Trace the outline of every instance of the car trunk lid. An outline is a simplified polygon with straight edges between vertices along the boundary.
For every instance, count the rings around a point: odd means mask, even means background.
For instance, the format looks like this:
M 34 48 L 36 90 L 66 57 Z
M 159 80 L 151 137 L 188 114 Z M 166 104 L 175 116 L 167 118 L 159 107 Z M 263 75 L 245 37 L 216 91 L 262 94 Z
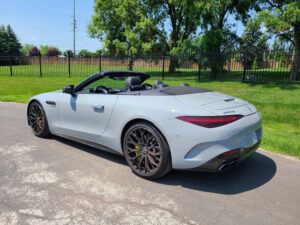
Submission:
M 208 92 L 204 93 L 201 93 L 185 95 L 177 95 L 176 97 L 180 102 L 196 107 L 200 107 L 204 109 L 212 112 L 218 115 L 229 115 L 240 114 L 245 116 L 248 115 L 255 113 L 256 111 L 255 107 L 250 104 L 247 102 L 234 97 L 216 92 Z

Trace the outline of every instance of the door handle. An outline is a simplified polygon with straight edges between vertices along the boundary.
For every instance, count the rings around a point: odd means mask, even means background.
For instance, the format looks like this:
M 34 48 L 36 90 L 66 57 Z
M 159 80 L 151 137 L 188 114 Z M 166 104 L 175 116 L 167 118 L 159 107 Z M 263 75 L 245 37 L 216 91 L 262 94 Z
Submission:
M 92 105 L 93 108 L 95 112 L 103 112 L 104 110 L 104 105 Z
M 54 101 L 48 101 L 47 99 L 46 104 L 54 106 L 56 106 L 56 102 Z

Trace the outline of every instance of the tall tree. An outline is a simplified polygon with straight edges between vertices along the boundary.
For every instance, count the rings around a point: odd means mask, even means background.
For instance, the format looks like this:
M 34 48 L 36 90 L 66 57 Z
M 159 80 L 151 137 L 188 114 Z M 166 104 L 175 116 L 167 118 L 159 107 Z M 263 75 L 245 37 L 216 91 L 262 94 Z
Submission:
M 10 25 L 6 26 L 8 27 L 2 26 L 0 28 L 0 54 L 3 55 L 20 55 L 21 52 L 20 51 L 22 47 L 16 35 Z
M 141 54 L 153 48 L 156 39 L 153 31 L 155 27 L 154 21 L 147 17 L 146 7 L 142 5 L 142 1 L 128 0 L 96 0 L 94 7 L 94 15 L 92 16 L 92 20 L 88 27 L 88 30 L 91 36 L 98 38 L 104 42 L 104 47 L 108 54 L 127 55 L 131 52 L 135 54 Z
M 245 23 L 249 17 L 248 13 L 251 8 L 254 8 L 257 1 L 251 0 L 235 1 L 237 0 L 207 0 L 202 2 L 202 7 L 201 27 L 204 32 L 204 40 L 205 45 L 203 45 L 204 49 L 210 54 L 212 53 L 210 59 L 212 71 L 211 70 L 212 78 L 216 78 L 217 74 L 222 67 L 222 54 L 226 53 L 228 47 L 232 47 L 230 44 L 238 41 L 235 33 L 232 29 L 234 25 L 233 23 L 229 21 L 229 15 L 236 17 L 234 18 Z
M 200 18 L 201 10 L 199 10 L 199 1 L 185 0 L 182 1 L 178 0 L 95 0 L 94 13 L 88 29 L 92 37 L 97 37 L 104 41 L 105 48 L 111 53 L 116 54 L 128 54 L 131 52 L 135 54 L 172 52 L 180 43 L 190 38 L 193 33 L 195 33 L 200 22 Z M 175 71 L 176 64 L 176 60 L 171 60 L 169 69 L 171 73 Z M 165 25 L 169 23 L 169 27 Z
M 3 24 L 1 27 L 0 25 L 0 55 L 7 55 L 9 54 L 8 49 L 8 34 L 6 30 L 6 28 Z
M 149 6 L 148 9 L 150 15 L 151 11 L 161 21 L 157 27 L 156 33 L 161 37 L 164 42 L 165 48 L 168 52 L 172 53 L 174 51 L 181 45 L 188 40 L 192 38 L 193 34 L 195 34 L 200 24 L 202 1 L 184 0 L 149 0 L 144 3 Z M 169 72 L 174 72 L 177 65 L 177 58 L 171 57 L 169 68 Z M 171 28 L 169 32 L 165 29 L 164 25 L 168 20 Z M 165 35 L 169 33 L 169 36 Z
M 258 18 L 260 18 L 266 27 L 267 31 L 277 36 L 289 41 L 293 44 L 295 49 L 293 59 L 291 72 L 290 77 L 291 80 L 300 80 L 300 70 L 299 72 L 300 66 L 300 1 L 282 0 L 266 0 L 265 3 L 265 10 L 258 13 Z
M 66 57 L 70 57 L 68 56 L 73 57 L 74 55 L 74 54 L 73 50 L 67 50 L 63 52 L 63 55 Z
M 40 51 L 42 56 L 47 56 L 50 46 L 46 45 L 40 45 Z
M 286 66 L 286 64 L 291 57 L 293 53 L 294 47 L 291 43 L 279 37 L 277 37 L 274 41 L 271 47 L 272 53 L 270 58 L 280 63 L 280 66 Z
M 7 26 L 8 42 L 8 48 L 9 54 L 14 55 L 20 55 L 21 53 L 20 49 L 21 51 L 22 46 L 19 41 L 16 35 L 10 25 Z
M 261 27 L 260 28 L 261 24 L 260 21 L 256 19 L 253 19 L 248 22 L 243 34 L 240 40 L 240 52 L 242 56 L 243 64 L 248 68 L 250 68 L 253 64 L 255 60 L 258 62 L 262 62 L 263 60 L 263 54 L 267 52 L 268 50 L 268 43 L 267 45 L 268 36 L 262 32 Z
M 25 44 L 22 46 L 21 53 L 23 56 L 28 56 L 30 51 L 33 47 L 36 47 L 32 44 Z

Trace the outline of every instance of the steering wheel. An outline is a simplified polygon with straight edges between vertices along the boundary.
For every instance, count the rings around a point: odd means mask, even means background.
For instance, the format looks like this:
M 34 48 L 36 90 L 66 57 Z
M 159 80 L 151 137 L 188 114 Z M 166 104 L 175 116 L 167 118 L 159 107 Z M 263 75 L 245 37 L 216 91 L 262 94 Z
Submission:
M 143 86 L 145 90 L 151 90 L 152 89 L 152 85 L 150 84 L 145 83 L 141 85 Z
M 107 88 L 104 86 L 98 86 L 93 89 L 93 93 L 99 93 L 108 94 L 109 92 L 108 88 Z

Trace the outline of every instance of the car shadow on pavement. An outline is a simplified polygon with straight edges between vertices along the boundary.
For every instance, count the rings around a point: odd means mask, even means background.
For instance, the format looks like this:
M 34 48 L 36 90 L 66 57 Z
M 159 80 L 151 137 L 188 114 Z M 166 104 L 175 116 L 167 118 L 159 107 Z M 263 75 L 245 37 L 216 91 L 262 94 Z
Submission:
M 157 180 L 152 181 L 166 185 L 180 186 L 185 188 L 202 191 L 230 195 L 237 194 L 257 188 L 265 184 L 273 178 L 277 169 L 275 162 L 269 157 L 258 152 L 254 152 L 250 157 L 240 164 L 227 171 L 220 173 L 212 173 L 192 171 L 181 171 L 175 170 Z M 125 159 L 121 156 L 103 151 L 99 149 L 82 144 L 63 138 L 55 136 L 53 139 L 78 149 L 119 164 L 126 165 Z M 132 176 L 136 176 L 133 173 Z
M 100 149 L 96 148 L 67 139 L 60 137 L 56 136 L 52 136 L 51 138 L 62 143 L 70 146 L 75 148 L 76 149 L 87 152 L 91 154 L 95 155 L 107 160 L 124 165 L 126 165 L 126 162 L 123 156 L 111 153 Z
M 240 193 L 254 189 L 259 187 L 265 184 L 273 178 L 276 172 L 277 167 L 274 161 L 270 158 L 258 152 L 256 152 L 243 162 L 227 171 L 220 173 L 213 173 L 185 171 L 173 171 L 162 178 L 157 182 L 168 185 L 183 186 L 181 187 L 202 191 L 222 194 L 231 195 Z

